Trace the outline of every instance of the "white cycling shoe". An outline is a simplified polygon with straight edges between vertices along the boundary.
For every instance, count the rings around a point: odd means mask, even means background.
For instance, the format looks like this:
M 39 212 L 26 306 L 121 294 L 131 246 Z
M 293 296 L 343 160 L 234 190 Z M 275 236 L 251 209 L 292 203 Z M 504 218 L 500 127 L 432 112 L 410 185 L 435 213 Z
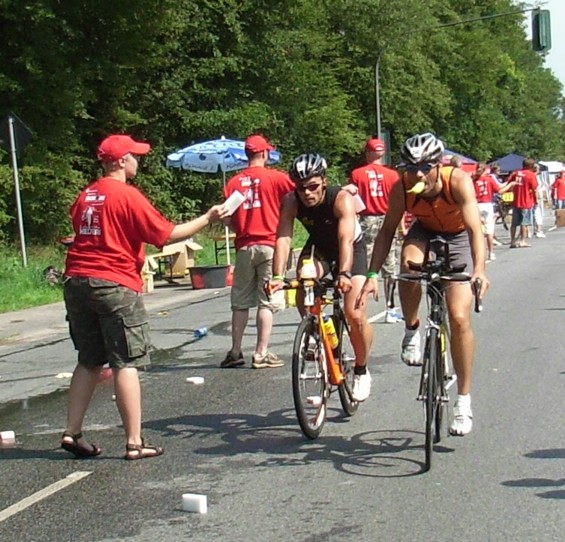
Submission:
M 458 436 L 462 436 L 466 435 L 471 432 L 472 428 L 472 411 L 470 406 L 464 407 L 459 406 L 456 402 L 453 411 L 453 421 L 451 425 L 449 430 L 451 435 Z
M 419 330 L 411 331 L 413 330 L 406 330 L 402 343 L 402 347 L 401 358 L 404 363 L 409 366 L 422 366 L 421 345 L 420 333 Z
M 363 402 L 369 397 L 371 388 L 371 383 L 372 379 L 370 375 L 368 369 L 365 374 L 361 375 L 354 375 L 354 379 L 353 386 L 351 394 L 354 401 L 359 402 Z

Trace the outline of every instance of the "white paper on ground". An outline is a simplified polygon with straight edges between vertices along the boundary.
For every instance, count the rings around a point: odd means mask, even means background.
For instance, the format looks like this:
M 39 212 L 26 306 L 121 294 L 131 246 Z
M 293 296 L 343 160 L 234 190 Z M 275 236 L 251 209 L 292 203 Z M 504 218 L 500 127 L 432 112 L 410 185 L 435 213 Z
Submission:
M 228 197 L 224 203 L 228 207 L 230 215 L 234 213 L 237 209 L 243 202 L 245 200 L 245 196 L 240 192 L 236 190 Z
M 204 378 L 202 377 L 194 376 L 192 377 L 187 377 L 186 380 L 188 382 L 196 385 L 200 385 L 204 383 Z
M 363 201 L 359 194 L 356 194 L 353 196 L 355 209 L 356 213 L 359 213 L 366 209 L 366 206 Z
M 206 495 L 190 494 L 182 494 L 182 507 L 184 511 L 195 512 L 203 514 L 207 513 L 207 499 Z

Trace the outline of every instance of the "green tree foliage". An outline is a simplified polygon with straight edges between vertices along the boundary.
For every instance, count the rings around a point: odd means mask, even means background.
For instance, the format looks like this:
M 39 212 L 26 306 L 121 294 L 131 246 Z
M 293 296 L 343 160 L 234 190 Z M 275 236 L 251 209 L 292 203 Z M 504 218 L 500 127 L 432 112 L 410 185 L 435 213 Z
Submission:
M 330 161 L 332 182 L 344 182 L 368 135 L 375 132 L 375 67 L 379 65 L 382 127 L 391 132 L 393 157 L 403 139 L 416 131 L 434 130 L 450 147 L 485 161 L 512 151 L 557 161 L 565 158 L 562 87 L 528 43 L 523 15 L 517 14 L 453 26 L 447 24 L 525 9 L 515 0 L 197 0 L 0 0 L 0 26 L 4 54 L 0 58 L 0 115 L 14 110 L 35 133 L 20 162 L 20 180 L 27 238 L 48 243 L 69 232 L 68 208 L 81 187 L 98 174 L 94 149 L 107 132 L 126 132 L 151 142 L 154 151 L 143 160 L 136 183 L 173 221 L 189 218 L 221 198 L 221 175 L 206 175 L 165 168 L 166 154 L 194 142 L 221 137 L 243 138 L 251 132 L 262 132 L 275 142 L 284 155 L 283 168 L 296 153 L 313 150 L 324 153 Z M 0 242 L 16 239 L 17 231 L 13 178 L 8 154 L 0 151 Z

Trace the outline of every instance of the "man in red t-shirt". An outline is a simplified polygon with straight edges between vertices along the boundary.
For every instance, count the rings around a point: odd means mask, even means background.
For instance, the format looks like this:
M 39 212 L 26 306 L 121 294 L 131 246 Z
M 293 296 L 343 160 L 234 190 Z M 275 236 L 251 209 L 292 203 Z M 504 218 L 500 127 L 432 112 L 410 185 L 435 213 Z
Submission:
M 398 179 L 398 175 L 396 171 L 382 164 L 382 159 L 386 150 L 383 140 L 376 138 L 371 138 L 365 144 L 365 157 L 366 165 L 357 168 L 352 171 L 350 177 L 350 185 L 344 188 L 351 193 L 360 197 L 365 207 L 360 213 L 360 222 L 367 250 L 368 261 L 371 260 L 374 242 L 382 226 L 388 207 L 389 195 L 392 187 Z M 394 274 L 396 265 L 395 254 L 395 240 L 381 269 L 386 300 L 389 300 L 389 296 L 391 284 L 390 277 Z M 400 314 L 391 309 L 386 312 L 385 321 L 389 323 L 399 322 L 403 319 Z
M 536 165 L 534 160 L 530 158 L 526 158 L 523 162 L 523 169 L 515 172 L 510 175 L 508 182 L 513 184 L 513 191 L 514 195 L 511 228 L 511 248 L 520 248 L 531 246 L 526 242 L 528 226 L 531 226 L 533 218 L 533 208 L 536 201 L 536 192 L 538 185 L 537 177 L 535 173 Z M 516 244 L 516 228 L 520 226 L 520 240 Z
M 492 261 L 496 259 L 494 252 L 494 237 L 495 221 L 493 200 L 495 194 L 507 192 L 513 186 L 509 183 L 499 184 L 488 170 L 487 165 L 483 163 L 479 163 L 472 177 L 474 185 L 476 197 L 483 225 L 483 232 L 486 238 L 488 254 L 487 261 Z
M 249 163 L 248 167 L 230 179 L 224 189 L 224 195 L 227 199 L 237 190 L 244 196 L 244 200 L 227 222 L 235 234 L 236 257 L 231 294 L 232 326 L 232 345 L 225 358 L 221 363 L 221 368 L 232 368 L 241 366 L 245 363 L 242 352 L 242 340 L 249 316 L 249 309 L 258 306 L 256 319 L 257 333 L 257 340 L 251 366 L 256 369 L 280 367 L 284 363 L 273 353 L 268 351 L 268 345 L 271 333 L 273 320 L 272 306 L 264 291 L 264 283 L 272 278 L 272 263 L 281 203 L 283 196 L 294 189 L 294 185 L 285 173 L 266 167 L 270 150 L 275 149 L 262 135 L 250 135 L 245 142 L 245 150 Z
M 551 193 L 554 204 L 554 209 L 565 209 L 565 167 L 555 178 L 555 179 L 551 186 Z
M 113 373 L 117 405 L 126 435 L 126 459 L 133 460 L 162 455 L 163 448 L 145 443 L 141 435 L 141 393 L 137 369 L 149 363 L 149 341 L 148 318 L 141 295 L 142 285 L 140 274 L 144 261 L 144 242 L 158 247 L 188 238 L 208 224 L 226 216 L 228 211 L 224 206 L 214 206 L 204 215 L 190 222 L 176 226 L 161 215 L 137 188 L 127 184 L 137 174 L 138 156 L 149 153 L 150 144 L 135 141 L 127 135 L 111 135 L 102 141 L 98 149 L 98 157 L 102 164 L 104 176 L 85 187 L 71 207 L 74 240 L 68 251 L 65 268 L 64 297 L 71 337 L 78 352 L 78 364 L 74 371 L 69 391 L 67 425 L 61 439 L 61 447 L 79 458 L 98 456 L 101 452 L 100 448 L 86 442 L 82 434 L 83 420 L 103 366 L 108 362 Z

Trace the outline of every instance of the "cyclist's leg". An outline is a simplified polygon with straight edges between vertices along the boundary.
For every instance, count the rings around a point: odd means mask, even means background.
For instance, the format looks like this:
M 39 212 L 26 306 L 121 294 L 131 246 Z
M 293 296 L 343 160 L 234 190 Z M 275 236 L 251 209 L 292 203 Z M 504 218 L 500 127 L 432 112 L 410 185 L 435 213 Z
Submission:
M 355 356 L 355 373 L 352 394 L 354 400 L 362 401 L 368 398 L 370 392 L 371 378 L 367 367 L 367 363 L 373 337 L 373 330 L 367 319 L 365 308 L 356 308 L 356 299 L 365 282 L 367 269 L 366 252 L 364 243 L 355 243 L 354 248 L 352 270 L 352 289 L 344 295 L 344 314 L 350 328 L 350 338 Z
M 316 266 L 317 276 L 320 279 L 330 272 L 330 265 L 326 260 L 321 257 L 320 253 L 316 249 L 314 256 L 314 261 Z M 304 260 L 311 258 L 312 243 L 310 238 L 309 238 L 302 249 L 297 261 L 296 272 L 297 279 L 298 277 L 299 279 Z M 300 287 L 296 292 L 296 306 L 299 313 L 302 318 L 305 316 L 306 312 L 304 305 L 304 292 Z
M 454 408 L 454 419 L 449 431 L 454 435 L 463 435 L 469 433 L 472 428 L 472 417 L 470 391 L 471 389 L 472 371 L 475 349 L 475 342 L 474 335 L 471 325 L 471 310 L 473 299 L 471 284 L 467 282 L 462 283 L 450 282 L 445 292 L 451 334 L 450 343 L 450 351 L 454 369 L 457 376 L 458 395 Z M 466 264 L 466 271 L 471 271 L 473 267 L 471 251 L 467 234 L 463 232 L 454 236 L 450 241 L 450 262 L 452 266 Z
M 421 365 L 421 350 L 418 313 L 422 293 L 420 284 L 416 282 L 399 281 L 399 295 L 402 312 L 405 322 L 405 333 L 402 343 L 401 358 L 403 362 L 410 366 L 416 366 Z M 430 234 L 416 222 L 409 231 L 402 245 L 400 268 L 401 273 L 411 273 L 407 262 L 423 263 L 426 247 Z

